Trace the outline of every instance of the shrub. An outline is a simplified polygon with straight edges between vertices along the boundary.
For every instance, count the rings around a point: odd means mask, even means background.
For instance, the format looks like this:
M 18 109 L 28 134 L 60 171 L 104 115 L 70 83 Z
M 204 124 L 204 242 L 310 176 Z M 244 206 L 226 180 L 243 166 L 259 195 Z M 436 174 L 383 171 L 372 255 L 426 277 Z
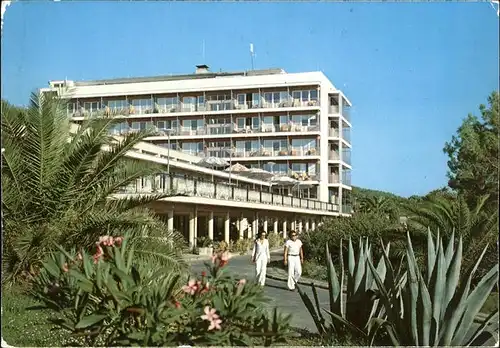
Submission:
M 79 253 L 62 250 L 50 256 L 36 280 L 33 295 L 44 303 L 44 308 L 50 309 L 54 315 L 50 320 L 56 328 L 63 330 L 76 338 L 75 344 L 91 346 L 116 346 L 133 345 L 148 346 L 181 345 L 268 345 L 284 340 L 289 330 L 289 317 L 283 317 L 275 309 L 271 317 L 263 305 L 267 302 L 260 287 L 243 279 L 237 280 L 227 275 L 224 268 L 228 261 L 227 253 L 213 257 L 212 264 L 207 264 L 207 270 L 198 279 L 190 279 L 181 287 L 179 274 L 166 272 L 147 264 L 136 263 L 133 247 L 127 246 L 127 239 L 104 237 L 98 242 L 93 257 L 84 251 Z
M 199 237 L 197 240 L 197 247 L 201 247 L 203 248 L 208 247 L 212 247 L 214 244 L 213 240 L 207 237 Z
M 302 274 L 303 276 L 318 280 L 326 280 L 327 278 L 327 267 L 324 266 L 316 263 L 313 261 L 304 261 L 303 265 L 302 266 Z M 282 264 L 282 262 L 279 263 Z
M 234 253 L 238 253 L 242 255 L 246 254 L 253 246 L 253 240 L 249 239 L 239 239 L 236 241 L 231 243 L 230 246 L 229 250 Z
M 282 236 L 278 233 L 277 233 L 272 232 L 267 235 L 267 240 L 268 238 L 270 248 L 276 248 L 280 247 L 284 245 L 284 242 Z
M 371 240 L 377 240 L 382 237 L 391 240 L 392 257 L 399 259 L 404 252 L 404 248 L 405 234 L 402 226 L 388 219 L 384 216 L 374 213 L 359 213 L 349 217 L 338 217 L 326 220 L 321 226 L 314 231 L 309 231 L 302 234 L 301 239 L 304 245 L 305 258 L 319 264 L 326 265 L 327 260 L 325 256 L 324 249 L 324 245 L 340 245 L 341 240 L 368 238 Z M 383 249 L 377 244 L 373 244 L 372 249 L 374 255 L 381 255 Z M 332 252 L 331 256 L 333 261 L 338 263 L 339 251 L 336 247 Z M 347 256 L 348 252 L 347 245 L 343 243 L 343 254 Z M 422 238 L 415 240 L 422 244 Z M 344 262 L 348 262 L 345 258 Z

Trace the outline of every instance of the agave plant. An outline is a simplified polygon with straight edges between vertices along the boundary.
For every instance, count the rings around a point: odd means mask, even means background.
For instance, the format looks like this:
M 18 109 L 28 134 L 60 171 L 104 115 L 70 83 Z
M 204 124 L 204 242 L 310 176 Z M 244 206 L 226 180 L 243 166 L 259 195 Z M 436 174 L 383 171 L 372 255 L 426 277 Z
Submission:
M 455 250 L 453 233 L 445 250 L 439 233 L 434 242 L 432 235 L 429 229 L 428 236 L 426 273 L 422 274 L 416 261 L 410 236 L 407 234 L 407 246 L 406 261 L 408 282 L 398 283 L 395 278 L 390 283 L 380 277 L 371 261 L 368 262 L 380 291 L 381 300 L 384 305 L 387 315 L 386 319 L 376 318 L 374 322 L 384 328 L 395 346 L 462 346 L 477 345 L 485 332 L 498 330 L 498 311 L 491 313 L 477 329 L 471 334 L 473 322 L 498 280 L 498 264 L 491 269 L 480 281 L 476 287 L 471 291 L 471 281 L 488 247 L 485 247 L 473 268 L 467 272 L 466 280 L 460 279 L 460 273 L 462 258 L 462 238 L 460 237 Z M 383 255 L 386 265 L 390 264 L 389 258 Z
M 342 252 L 342 240 L 340 244 L 340 270 L 337 274 L 327 243 L 326 248 L 327 269 L 330 305 L 328 310 L 320 307 L 315 286 L 311 284 L 316 307 L 314 306 L 308 295 L 298 286 L 299 293 L 303 302 L 311 315 L 320 334 L 325 337 L 335 333 L 343 333 L 348 332 L 368 339 L 373 329 L 372 324 L 372 318 L 384 318 L 385 310 L 377 297 L 378 287 L 374 280 L 374 276 L 368 265 L 372 258 L 371 245 L 367 238 L 364 243 L 360 238 L 358 254 L 356 258 L 352 242 L 349 238 L 347 260 L 349 261 L 345 270 Z M 375 271 L 383 284 L 388 272 L 383 258 L 389 255 L 390 244 L 383 248 L 384 257 L 381 257 Z M 389 283 L 394 280 L 395 274 L 389 262 Z M 323 315 L 322 310 L 331 317 L 328 323 Z

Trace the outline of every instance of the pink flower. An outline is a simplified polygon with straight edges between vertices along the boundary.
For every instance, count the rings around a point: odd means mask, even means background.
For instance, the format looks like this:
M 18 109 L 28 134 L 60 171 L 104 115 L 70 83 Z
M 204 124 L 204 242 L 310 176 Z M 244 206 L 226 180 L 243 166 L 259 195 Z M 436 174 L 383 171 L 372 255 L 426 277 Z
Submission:
M 218 256 L 214 254 L 215 255 L 212 255 L 211 259 L 212 263 L 215 263 L 216 259 L 217 261 Z
M 204 271 L 202 271 L 201 274 L 202 277 L 206 277 L 206 272 Z
M 66 263 L 64 263 L 64 265 L 62 267 L 63 272 L 68 272 L 69 270 L 68 264 Z
M 188 284 L 182 287 L 182 290 L 186 293 L 191 294 L 189 295 L 194 295 L 198 289 L 198 287 L 195 280 L 194 279 L 190 279 L 192 280 L 189 280 Z
M 214 329 L 219 330 L 221 329 L 220 323 L 221 325 L 222 321 L 221 319 L 216 319 L 212 321 L 211 320 L 210 326 L 208 328 L 209 331 Z
M 177 307 L 177 309 L 181 308 L 181 303 L 179 301 L 175 301 L 174 304 L 176 309 Z
M 97 264 L 100 258 L 103 256 L 104 252 L 102 248 L 99 244 L 100 243 L 96 243 L 96 247 L 97 249 L 95 254 L 93 255 L 94 263 Z
M 238 281 L 238 285 L 245 285 L 246 283 L 246 279 L 241 279 Z
M 210 322 L 210 324 L 208 328 L 209 332 L 211 330 L 217 329 L 215 330 L 220 330 L 221 328 L 220 323 L 221 325 L 222 321 L 216 313 L 216 309 L 214 308 L 211 309 L 208 305 L 204 309 L 205 314 L 201 316 L 201 320 L 206 320 Z

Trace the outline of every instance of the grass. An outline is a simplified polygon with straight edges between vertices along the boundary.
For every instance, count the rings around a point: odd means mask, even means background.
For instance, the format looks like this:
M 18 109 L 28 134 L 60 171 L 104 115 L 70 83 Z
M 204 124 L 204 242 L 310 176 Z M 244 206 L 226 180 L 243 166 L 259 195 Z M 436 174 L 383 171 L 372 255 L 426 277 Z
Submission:
M 38 305 L 40 305 L 21 288 L 15 287 L 11 288 L 3 288 L 2 291 L 2 337 L 10 346 L 25 347 L 31 347 L 40 346 L 44 347 L 53 346 L 64 346 L 64 338 L 68 335 L 61 331 L 51 331 L 52 326 L 48 321 L 51 313 L 47 310 L 28 310 L 27 308 Z

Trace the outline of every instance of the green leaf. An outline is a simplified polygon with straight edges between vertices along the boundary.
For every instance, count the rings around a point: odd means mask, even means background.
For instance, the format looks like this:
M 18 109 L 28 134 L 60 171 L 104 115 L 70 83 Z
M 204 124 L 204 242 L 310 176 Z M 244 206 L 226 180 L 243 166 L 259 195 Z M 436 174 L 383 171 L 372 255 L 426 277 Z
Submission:
M 96 324 L 107 318 L 107 315 L 101 314 L 93 314 L 95 315 L 90 315 L 85 317 L 75 325 L 76 330 L 77 329 L 82 329 L 87 328 Z

